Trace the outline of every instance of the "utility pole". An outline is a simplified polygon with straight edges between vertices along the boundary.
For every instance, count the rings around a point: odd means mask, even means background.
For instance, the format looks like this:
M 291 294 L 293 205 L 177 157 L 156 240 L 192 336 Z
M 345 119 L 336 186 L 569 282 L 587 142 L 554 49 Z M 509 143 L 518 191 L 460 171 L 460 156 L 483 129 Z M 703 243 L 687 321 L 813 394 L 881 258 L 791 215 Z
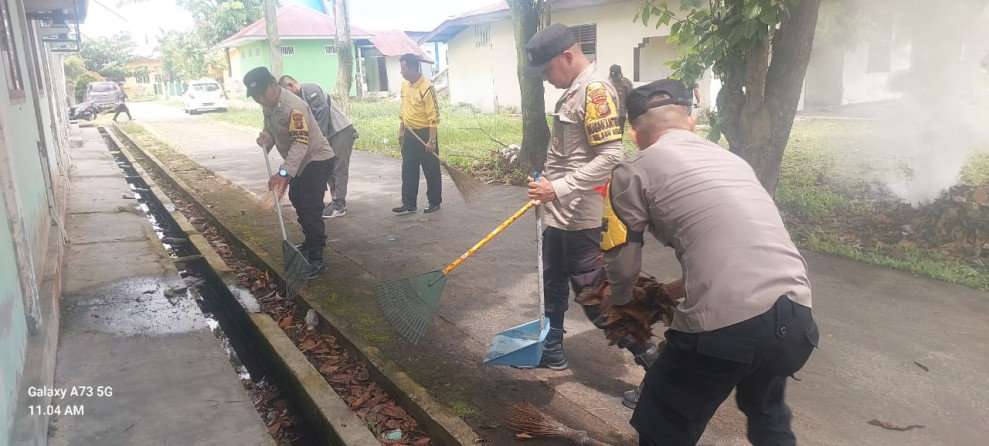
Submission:
M 277 15 L 277 7 L 276 0 L 264 0 L 264 7 L 266 26 L 266 35 L 269 49 L 270 65 L 269 71 L 277 78 L 283 74 L 283 66 L 280 39 L 278 34 Z

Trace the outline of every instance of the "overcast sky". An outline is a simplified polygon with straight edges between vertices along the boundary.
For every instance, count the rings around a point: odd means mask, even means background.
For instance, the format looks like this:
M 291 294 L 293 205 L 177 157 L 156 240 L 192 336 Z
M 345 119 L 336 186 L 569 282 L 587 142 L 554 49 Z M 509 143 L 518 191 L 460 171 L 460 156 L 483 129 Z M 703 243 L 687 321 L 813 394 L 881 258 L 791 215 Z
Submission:
M 87 19 L 81 26 L 83 35 L 90 37 L 106 36 L 122 30 L 130 32 L 138 43 L 140 52 L 144 55 L 154 48 L 160 30 L 188 30 L 192 25 L 189 15 L 176 6 L 174 0 L 150 0 L 139 5 L 116 6 L 118 0 L 90 0 Z M 486 6 L 498 2 L 493 0 L 351 0 L 351 24 L 368 29 L 399 29 L 407 31 L 430 31 L 448 17 Z

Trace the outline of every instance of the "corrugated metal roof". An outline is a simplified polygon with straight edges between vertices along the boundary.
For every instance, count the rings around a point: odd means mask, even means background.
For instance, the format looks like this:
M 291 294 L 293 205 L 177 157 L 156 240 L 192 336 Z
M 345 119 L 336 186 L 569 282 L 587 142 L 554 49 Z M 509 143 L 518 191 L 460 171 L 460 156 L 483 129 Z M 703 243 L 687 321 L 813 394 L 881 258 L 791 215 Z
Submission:
M 297 4 L 293 4 L 279 8 L 277 12 L 278 34 L 282 39 L 317 38 L 333 38 L 336 32 L 333 18 L 329 16 Z M 262 18 L 221 42 L 218 46 L 223 47 L 235 47 L 246 41 L 262 40 L 266 38 L 266 20 Z M 371 38 L 375 32 L 351 25 L 351 39 Z
M 400 56 L 409 53 L 416 54 L 423 62 L 434 63 L 434 61 L 430 60 L 418 45 L 403 32 L 398 30 L 387 30 L 385 31 L 374 31 L 374 35 L 368 39 L 372 45 L 380 51 L 385 56 Z

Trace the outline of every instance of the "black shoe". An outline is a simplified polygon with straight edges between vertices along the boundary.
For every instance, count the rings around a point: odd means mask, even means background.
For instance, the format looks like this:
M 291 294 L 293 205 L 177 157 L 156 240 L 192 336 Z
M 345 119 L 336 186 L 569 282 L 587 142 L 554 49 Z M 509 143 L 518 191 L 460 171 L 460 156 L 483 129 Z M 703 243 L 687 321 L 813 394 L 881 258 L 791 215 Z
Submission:
M 295 244 L 295 248 L 305 255 L 308 256 L 308 251 L 309 247 L 304 241 L 303 243 L 296 245 Z
M 424 209 L 424 213 L 431 213 L 440 210 L 440 204 L 430 204 Z
M 632 390 L 624 392 L 622 399 L 622 403 L 624 406 L 634 410 L 641 395 L 641 393 L 645 383 L 645 378 L 643 378 L 638 387 Z
M 314 279 L 323 273 L 327 271 L 327 267 L 324 260 L 320 259 L 320 260 L 311 261 L 309 270 L 305 274 L 305 279 L 310 280 Z
M 635 362 L 644 368 L 647 372 L 652 365 L 659 356 L 660 350 L 655 344 L 649 343 L 647 349 L 643 353 L 635 355 Z M 635 409 L 645 383 L 645 378 L 643 378 L 638 387 L 632 390 L 624 392 L 622 400 L 623 405 L 631 409 Z
M 399 207 L 397 207 L 392 209 L 392 212 L 400 214 L 413 213 L 417 211 L 417 210 L 416 206 L 412 205 L 403 205 Z
M 562 371 L 568 369 L 568 360 L 563 349 L 563 336 L 565 332 L 563 329 L 550 328 L 549 332 L 543 344 L 543 349 L 539 364 L 535 367 L 545 368 L 556 371 Z M 530 369 L 534 367 L 528 366 L 520 366 L 514 368 L 523 369 Z

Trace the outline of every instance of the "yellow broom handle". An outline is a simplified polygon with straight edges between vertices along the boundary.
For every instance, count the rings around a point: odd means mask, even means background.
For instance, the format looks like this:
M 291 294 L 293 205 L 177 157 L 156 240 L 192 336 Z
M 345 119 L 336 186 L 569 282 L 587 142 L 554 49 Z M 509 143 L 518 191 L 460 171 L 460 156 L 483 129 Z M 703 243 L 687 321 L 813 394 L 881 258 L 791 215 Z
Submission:
M 447 275 L 461 263 L 475 253 L 508 226 L 519 218 L 534 206 L 533 202 L 529 201 L 526 205 L 505 221 L 484 238 L 476 244 L 469 250 L 448 266 L 442 271 L 443 275 Z

